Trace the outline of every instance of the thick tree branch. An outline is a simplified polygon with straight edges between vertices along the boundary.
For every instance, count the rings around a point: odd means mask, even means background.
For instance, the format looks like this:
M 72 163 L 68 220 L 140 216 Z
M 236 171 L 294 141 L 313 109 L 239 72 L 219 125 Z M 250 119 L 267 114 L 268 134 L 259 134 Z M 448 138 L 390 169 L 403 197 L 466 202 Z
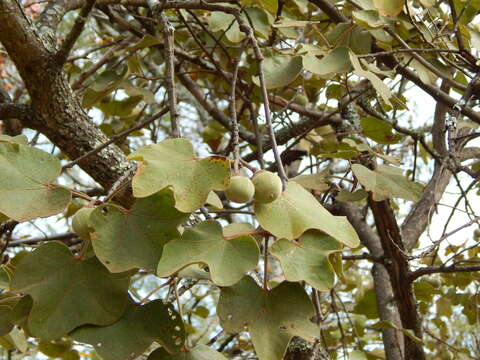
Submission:
M 422 338 L 422 328 L 421 319 L 417 310 L 417 305 L 412 285 L 408 278 L 409 270 L 409 265 L 404 252 L 405 250 L 398 226 L 395 217 L 394 213 L 388 201 L 375 201 L 369 196 L 369 205 L 373 214 L 382 247 L 384 251 L 385 260 L 384 264 L 390 276 L 390 280 L 393 290 L 403 327 L 407 329 L 411 329 L 417 337 Z M 409 337 L 405 337 L 405 358 L 423 360 L 425 356 L 422 345 L 416 342 Z
M 451 178 L 452 174 L 441 162 L 436 161 L 434 167 L 434 171 L 430 180 L 425 188 L 421 199 L 413 206 L 402 225 L 402 234 L 405 247 L 408 251 L 413 248 L 421 235 L 429 225 L 435 206 L 441 198 Z M 446 114 L 448 109 L 442 102 L 437 102 L 435 110 L 434 121 L 432 128 L 432 138 L 434 150 L 438 153 L 441 158 L 445 158 L 447 154 L 447 150 L 445 136 L 445 126 Z M 443 91 L 448 91 L 449 85 L 443 82 L 442 87 Z
M 402 327 L 395 303 L 392 304 L 393 298 L 393 291 L 388 272 L 384 264 L 380 262 L 374 262 L 372 269 L 372 274 L 374 281 L 374 286 L 377 300 L 376 303 L 378 313 L 381 320 L 390 321 L 395 324 L 398 328 Z M 331 209 L 334 214 L 346 216 L 358 234 L 361 241 L 368 249 L 370 253 L 374 258 L 381 259 L 384 255 L 380 239 L 367 224 L 360 210 L 350 203 L 335 201 Z M 394 329 L 382 329 L 382 336 L 385 352 L 388 360 L 403 360 L 402 352 L 403 346 L 403 336 Z
M 72 90 L 62 70 L 54 60 L 54 55 L 43 42 L 36 29 L 29 21 L 18 2 L 14 0 L 0 1 L 0 41 L 4 46 L 17 68 L 25 84 L 31 98 L 32 108 L 38 120 L 31 127 L 43 133 L 69 157 L 75 159 L 94 149 L 100 144 L 109 140 L 95 125 L 84 111 Z M 107 189 L 132 165 L 126 161 L 123 153 L 117 146 L 112 145 L 92 156 L 91 161 L 82 163 L 82 168 L 96 180 L 103 187 Z M 131 197 L 126 194 L 122 201 L 129 204 Z

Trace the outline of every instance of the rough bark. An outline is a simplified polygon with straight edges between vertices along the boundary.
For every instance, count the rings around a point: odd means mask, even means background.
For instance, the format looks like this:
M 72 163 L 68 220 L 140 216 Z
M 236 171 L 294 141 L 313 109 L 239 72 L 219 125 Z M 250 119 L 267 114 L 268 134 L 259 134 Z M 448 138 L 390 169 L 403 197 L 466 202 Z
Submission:
M 49 36 L 42 35 L 34 24 L 27 18 L 18 2 L 14 0 L 0 1 L 0 40 L 14 63 L 24 82 L 31 99 L 31 106 L 35 115 L 26 125 L 44 134 L 70 158 L 74 159 L 93 149 L 108 140 L 92 121 L 81 106 L 77 97 L 72 90 L 60 66 L 55 61 L 56 47 Z M 123 152 L 114 144 L 81 162 L 80 167 L 102 186 L 107 189 L 132 165 L 125 160 Z
M 394 299 L 392 286 L 389 274 L 384 264 L 380 261 L 384 256 L 384 252 L 381 244 L 380 239 L 377 235 L 366 222 L 361 213 L 360 209 L 349 203 L 336 201 L 331 209 L 334 214 L 346 216 L 359 235 L 361 241 L 368 249 L 370 253 L 377 261 L 373 264 L 372 271 L 372 275 L 374 282 L 374 288 L 377 300 L 376 305 L 380 320 L 386 321 L 390 321 L 398 327 L 402 326 Z M 403 336 L 396 329 L 382 329 L 382 338 L 384 345 L 387 360 L 403 360 L 402 351 L 404 344 Z

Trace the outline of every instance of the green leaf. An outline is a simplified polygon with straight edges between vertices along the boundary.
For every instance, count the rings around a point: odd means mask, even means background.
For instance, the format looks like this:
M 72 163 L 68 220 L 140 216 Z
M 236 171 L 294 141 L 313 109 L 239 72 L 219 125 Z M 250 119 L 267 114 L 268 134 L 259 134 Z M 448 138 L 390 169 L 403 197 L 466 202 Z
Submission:
M 14 143 L 22 145 L 28 145 L 28 139 L 25 135 L 21 135 L 13 136 L 13 137 L 8 135 L 0 134 L 0 142 Z
M 224 157 L 216 156 L 200 159 L 196 157 L 191 143 L 184 139 L 168 139 L 159 143 L 146 146 L 141 148 L 129 155 L 128 159 L 141 161 L 132 183 L 134 196 L 140 198 L 149 196 L 167 187 L 171 187 L 174 193 L 175 201 L 175 207 L 182 212 L 190 212 L 203 206 L 211 190 L 224 190 L 229 186 L 230 172 L 229 160 Z
M 318 327 L 310 320 L 314 315 L 314 310 L 310 299 L 300 284 L 296 283 L 283 282 L 271 291 L 266 291 L 260 288 L 251 277 L 245 277 L 236 285 L 222 289 L 217 309 L 221 325 L 225 331 L 233 333 L 243 331 L 245 326 L 247 326 L 259 360 L 282 360 L 287 346 L 293 336 L 298 336 L 312 342 L 318 334 Z
M 12 330 L 14 325 L 11 319 L 12 313 L 12 308 L 11 306 L 3 305 L 4 304 L 0 305 L 0 336 L 3 336 L 7 334 Z
M 386 23 L 384 19 L 380 17 L 378 11 L 372 10 L 359 10 L 352 13 L 354 19 L 357 24 L 368 29 L 378 29 L 386 25 Z
M 354 229 L 345 217 L 331 215 L 315 198 L 315 197 L 300 185 L 294 182 L 289 182 L 286 189 L 277 200 L 266 204 L 255 203 L 255 213 L 260 224 L 263 228 L 279 238 L 284 238 L 291 240 L 299 238 L 306 230 L 313 229 L 317 229 L 331 236 L 338 241 L 350 247 L 357 247 L 360 243 L 358 236 Z
M 360 122 L 361 127 L 365 136 L 373 140 L 378 143 L 383 144 L 396 144 L 402 139 L 402 135 L 393 133 L 392 126 L 384 121 L 378 119 L 370 116 L 362 118 Z
M 231 14 L 219 11 L 213 11 L 208 18 L 208 29 L 212 32 L 226 31 L 225 35 L 228 40 L 233 43 L 237 43 L 243 40 L 246 35 L 240 31 L 239 25 L 234 16 Z
M 161 348 L 157 349 L 150 354 L 147 360 L 226 360 L 226 358 L 220 353 L 216 351 L 205 345 L 200 344 L 191 349 L 183 349 L 179 354 L 173 355 L 169 354 L 165 349 Z
M 39 217 L 47 217 L 62 212 L 71 200 L 70 190 L 51 184 L 59 175 L 61 171 L 60 161 L 54 156 L 35 148 L 14 143 L 0 142 L 0 212 L 12 219 L 20 222 Z
M 96 208 L 90 216 L 89 225 L 95 230 L 91 235 L 93 249 L 99 260 L 112 272 L 121 272 L 137 268 L 155 270 L 162 253 L 163 246 L 169 241 L 180 236 L 177 228 L 189 215 L 181 212 L 174 208 L 175 203 L 171 189 L 166 189 L 146 198 L 138 199 L 130 210 L 124 210 L 114 205 L 105 205 Z
M 211 191 L 208 195 L 207 199 L 206 200 L 206 204 L 217 210 L 223 209 L 224 207 L 222 202 L 220 198 L 215 192 Z
M 251 7 L 244 10 L 248 14 L 248 18 L 251 19 L 253 29 L 258 36 L 263 38 L 268 39 L 269 34 L 271 26 L 270 22 L 270 18 L 266 12 L 262 9 L 255 7 Z
M 119 360 L 134 359 L 140 355 L 151 346 L 154 341 L 160 344 L 169 352 L 174 353 L 179 351 L 184 342 L 185 336 L 183 324 L 179 314 L 174 309 L 172 305 L 163 304 L 163 300 L 158 300 L 152 301 L 142 306 L 135 304 L 131 299 L 124 314 L 117 322 L 109 326 L 97 326 L 87 325 L 73 331 L 71 335 L 74 340 L 92 345 L 103 360 Z
M 255 239 L 248 235 L 227 237 L 223 232 L 220 224 L 215 221 L 205 221 L 185 230 L 181 238 L 170 242 L 165 245 L 157 270 L 157 275 L 161 277 L 170 276 L 188 265 L 195 263 L 202 263 L 208 265 L 212 280 L 216 284 L 220 286 L 229 286 L 234 284 L 240 280 L 246 272 L 254 269 L 257 265 L 259 258 L 259 249 Z
M 294 282 L 303 281 L 320 291 L 328 291 L 333 287 L 335 278 L 332 266 L 329 261 L 329 255 L 342 250 L 342 246 L 331 237 L 325 235 L 316 230 L 311 230 L 304 233 L 297 242 L 281 239 L 275 242 L 270 248 L 270 253 L 279 260 L 285 276 L 286 280 Z
M 300 175 L 295 177 L 289 180 L 296 182 L 301 185 L 305 188 L 310 190 L 314 190 L 322 192 L 328 191 L 330 187 L 325 178 L 327 174 L 323 172 L 321 173 L 312 174 L 304 175 Z
M 97 107 L 107 116 L 129 116 L 137 105 L 143 98 L 143 96 L 136 95 L 138 96 L 130 96 L 125 99 L 121 100 L 113 100 L 109 102 L 104 102 L 100 103 Z
M 337 195 L 336 194 L 335 200 L 342 201 L 350 202 L 353 201 L 359 201 L 365 199 L 368 195 L 368 194 L 365 190 L 361 189 L 359 189 L 352 193 L 352 192 L 342 189 L 342 191 L 341 189 Z
M 390 17 L 396 16 L 401 12 L 406 1 L 402 0 L 373 0 L 374 5 L 382 16 L 392 16 Z
M 151 35 L 147 34 L 139 41 L 134 45 L 129 48 L 129 50 L 133 52 L 134 51 L 141 49 L 158 45 L 162 43 L 162 41 Z
M 354 53 L 359 54 L 371 53 L 372 38 L 371 34 L 366 30 L 359 27 L 358 25 L 349 23 L 339 23 L 325 36 L 331 45 L 337 47 L 342 46 L 350 48 Z
M 365 315 L 368 319 L 375 319 L 379 317 L 376 306 L 377 302 L 375 291 L 372 289 L 368 289 L 364 294 L 362 298 L 357 301 L 353 309 L 353 313 Z
M 38 350 L 49 357 L 53 358 L 57 358 L 61 357 L 72 349 L 72 341 L 67 340 L 49 341 L 41 340 L 38 345 Z
M 108 325 L 114 322 L 123 314 L 127 301 L 127 290 L 130 282 L 128 274 L 110 274 L 95 257 L 82 261 L 74 258 L 67 246 L 58 242 L 49 242 L 23 257 L 20 261 L 15 271 L 11 286 L 12 292 L 29 294 L 33 299 L 33 306 L 28 319 L 28 325 L 31 332 L 36 336 L 46 340 L 59 338 L 79 326 L 86 324 Z
M 354 71 L 358 76 L 367 78 L 375 89 L 380 95 L 385 103 L 391 105 L 390 101 L 390 97 L 392 97 L 392 94 L 388 86 L 384 84 L 382 80 L 376 75 L 373 72 L 364 70 L 360 62 L 360 61 L 352 51 L 349 51 L 348 54 L 350 61 L 354 68 Z
M 403 333 L 405 335 L 416 342 L 422 344 L 423 342 L 421 339 L 414 335 L 413 331 L 409 329 L 399 328 L 392 322 L 388 320 L 382 320 L 384 321 L 379 321 L 371 326 L 376 329 L 396 329 Z
M 302 57 L 303 59 L 303 67 L 307 70 L 315 74 L 320 75 L 325 75 L 341 73 L 348 72 L 351 68 L 351 64 L 348 55 L 348 49 L 344 47 L 338 47 L 319 60 L 317 57 L 308 55 Z
M 373 200 L 380 201 L 390 198 L 401 198 L 415 202 L 419 200 L 423 192 L 423 187 L 421 184 L 408 180 L 403 174 L 402 169 L 386 165 L 378 165 L 374 172 L 373 171 L 360 164 L 352 164 L 352 170 L 355 176 L 361 184 L 365 187 L 367 191 L 371 191 L 373 195 Z
M 263 62 L 263 66 L 265 78 L 265 81 L 267 89 L 272 89 L 287 86 L 295 80 L 302 71 L 302 58 L 297 56 L 294 57 L 286 55 L 273 55 L 275 56 L 266 57 Z M 255 77 L 253 81 L 257 86 L 261 86 L 258 77 Z

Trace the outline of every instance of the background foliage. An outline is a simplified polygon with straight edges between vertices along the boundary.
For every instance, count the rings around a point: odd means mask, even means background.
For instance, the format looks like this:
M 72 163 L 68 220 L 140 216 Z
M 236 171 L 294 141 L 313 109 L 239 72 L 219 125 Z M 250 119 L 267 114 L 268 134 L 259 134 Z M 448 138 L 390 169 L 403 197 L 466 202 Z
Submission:
M 480 352 L 478 273 L 480 269 L 478 200 L 480 169 L 478 140 L 479 102 L 480 0 L 236 0 L 230 1 L 200 0 L 1 0 L 0 5 L 0 353 L 1 359 L 143 359 L 155 360 L 288 359 L 477 359 Z M 243 190 L 244 203 L 235 203 L 227 190 L 233 176 L 258 177 L 261 171 L 271 171 L 267 183 Z

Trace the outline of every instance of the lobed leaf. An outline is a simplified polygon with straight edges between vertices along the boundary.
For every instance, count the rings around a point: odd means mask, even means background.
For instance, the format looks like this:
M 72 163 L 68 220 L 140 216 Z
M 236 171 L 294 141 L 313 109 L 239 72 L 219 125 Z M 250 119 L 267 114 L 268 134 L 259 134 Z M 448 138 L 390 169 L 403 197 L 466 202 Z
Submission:
M 33 335 L 47 340 L 60 338 L 75 328 L 85 324 L 108 325 L 118 320 L 123 313 L 127 303 L 127 291 L 130 283 L 129 274 L 110 274 L 106 268 L 94 257 L 84 260 L 75 259 L 66 245 L 58 242 L 49 242 L 23 257 L 18 264 L 12 280 L 11 287 L 12 292 L 29 294 L 33 299 L 33 305 L 28 320 L 28 326 Z
M 240 235 L 226 236 L 220 224 L 215 221 L 205 221 L 185 230 L 181 237 L 166 244 L 157 269 L 157 275 L 161 277 L 169 276 L 191 264 L 196 263 L 206 264 L 209 268 L 210 274 L 213 282 L 220 286 L 229 286 L 234 284 L 240 280 L 246 272 L 254 269 L 257 265 L 260 253 L 257 243 L 250 235 Z
M 181 212 L 190 212 L 204 205 L 211 190 L 224 190 L 229 186 L 230 172 L 229 160 L 224 157 L 216 156 L 200 159 L 195 156 L 192 144 L 186 139 L 168 139 L 159 143 L 146 146 L 139 149 L 128 156 L 128 160 L 137 160 L 141 161 L 132 183 L 134 196 L 138 198 L 147 197 L 169 186 L 173 190 L 175 201 L 175 207 Z
M 263 228 L 279 238 L 285 238 L 289 240 L 297 239 L 306 231 L 310 229 L 317 229 L 329 235 L 338 241 L 350 247 L 357 247 L 360 243 L 358 236 L 352 226 L 345 217 L 332 215 L 317 201 L 313 195 L 306 190 L 300 185 L 295 182 L 289 182 L 285 190 L 278 199 L 270 203 L 264 204 L 255 203 L 255 213 L 260 224 Z
M 329 260 L 329 256 L 334 253 L 341 251 L 342 246 L 331 237 L 327 236 L 316 230 L 309 230 L 303 234 L 297 242 L 281 239 L 275 242 L 270 248 L 270 253 L 278 259 L 283 270 L 286 280 L 294 282 L 303 281 L 320 291 L 328 291 L 333 287 L 335 278 L 332 266 Z
M 152 270 L 156 269 L 161 256 L 163 247 L 167 242 L 180 236 L 177 227 L 188 218 L 188 214 L 176 210 L 173 194 L 169 188 L 146 198 L 137 199 L 131 210 L 125 211 L 113 205 L 105 205 L 96 208 L 90 216 L 89 225 L 94 228 L 91 238 L 94 251 L 99 260 L 112 272 L 121 272 L 137 268 Z
M 60 161 L 54 156 L 35 148 L 14 142 L 8 142 L 4 139 L 0 144 L 0 199 L 0 212 L 12 219 L 20 222 L 39 217 L 47 217 L 62 212 L 70 202 L 71 198 L 70 191 L 62 187 L 53 184 L 61 171 Z
M 250 333 L 259 360 L 282 360 L 288 344 L 293 336 L 298 336 L 312 342 L 318 334 L 318 327 L 310 320 L 314 315 L 314 310 L 310 299 L 300 284 L 296 283 L 283 282 L 271 291 L 266 291 L 260 288 L 251 277 L 245 277 L 236 285 L 222 289 L 217 309 L 221 324 L 225 331 L 233 333 L 243 331 L 246 325 Z
M 124 314 L 118 321 L 111 325 L 107 326 L 93 326 L 89 325 L 81 327 L 72 332 L 71 335 L 74 340 L 93 345 L 95 349 L 103 360 L 119 360 L 134 359 L 139 356 L 150 347 L 154 341 L 162 345 L 168 352 L 173 353 L 178 352 L 183 344 L 185 339 L 184 326 L 179 314 L 174 310 L 172 305 L 165 305 L 162 300 L 154 300 L 142 306 L 137 304 L 130 300 Z

